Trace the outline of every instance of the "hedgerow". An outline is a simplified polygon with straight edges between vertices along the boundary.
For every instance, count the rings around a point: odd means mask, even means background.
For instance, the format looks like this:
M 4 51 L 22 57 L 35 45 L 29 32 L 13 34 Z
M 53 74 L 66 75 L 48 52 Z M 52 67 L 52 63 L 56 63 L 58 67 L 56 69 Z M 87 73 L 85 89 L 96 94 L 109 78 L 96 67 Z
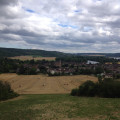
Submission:
M 81 85 L 80 85 L 78 89 L 74 89 L 71 91 L 71 95 L 74 96 L 83 96 L 92 97 L 96 96 L 100 97 L 113 98 L 120 98 L 120 81 L 118 81 L 110 79 L 105 78 L 105 79 L 100 82 L 100 81 L 96 83 L 93 83 L 95 82 L 89 80 L 84 83 Z

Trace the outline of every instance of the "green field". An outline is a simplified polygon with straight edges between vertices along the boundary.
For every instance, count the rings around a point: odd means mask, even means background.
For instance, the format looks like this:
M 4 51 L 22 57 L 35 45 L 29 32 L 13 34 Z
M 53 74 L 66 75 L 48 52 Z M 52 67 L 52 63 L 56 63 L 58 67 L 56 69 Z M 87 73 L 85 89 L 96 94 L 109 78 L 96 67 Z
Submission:
M 0 102 L 0 120 L 120 120 L 120 99 L 118 98 L 113 99 L 111 98 L 94 98 L 78 97 L 74 97 L 67 94 L 60 94 L 58 95 L 22 95 L 19 97 L 12 100 L 9 100 L 4 102 Z

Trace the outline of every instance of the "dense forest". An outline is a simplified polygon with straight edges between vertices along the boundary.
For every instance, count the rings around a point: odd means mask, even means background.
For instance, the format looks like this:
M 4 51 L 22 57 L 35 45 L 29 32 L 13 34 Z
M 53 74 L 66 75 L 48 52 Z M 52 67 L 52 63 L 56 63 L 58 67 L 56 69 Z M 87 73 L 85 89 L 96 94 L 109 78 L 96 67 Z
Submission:
M 19 56 L 23 56 L 27 55 L 31 56 L 35 56 L 50 57 L 59 57 L 67 55 L 68 55 L 70 54 L 61 53 L 63 52 L 50 51 L 40 50 L 26 49 L 22 49 L 8 48 L 0 48 L 0 57 L 8 57 Z

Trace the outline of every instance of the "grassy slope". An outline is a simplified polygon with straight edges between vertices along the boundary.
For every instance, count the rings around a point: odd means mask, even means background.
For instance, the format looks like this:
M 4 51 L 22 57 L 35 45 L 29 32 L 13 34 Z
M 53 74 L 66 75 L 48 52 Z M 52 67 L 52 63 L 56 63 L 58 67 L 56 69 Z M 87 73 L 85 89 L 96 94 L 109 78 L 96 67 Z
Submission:
M 3 102 L 0 103 L 0 120 L 119 120 L 120 118 L 120 99 L 116 99 L 98 98 L 92 98 L 78 97 L 74 97 L 67 95 L 63 94 L 65 95 L 27 95 L 21 96 L 24 98 L 20 99 L 11 101 Z

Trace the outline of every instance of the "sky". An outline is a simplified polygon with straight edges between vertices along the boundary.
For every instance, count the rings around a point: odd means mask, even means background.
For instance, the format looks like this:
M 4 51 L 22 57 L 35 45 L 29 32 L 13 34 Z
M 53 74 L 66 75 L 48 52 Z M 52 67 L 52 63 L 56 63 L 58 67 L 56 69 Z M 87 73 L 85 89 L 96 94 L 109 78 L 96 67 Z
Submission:
M 14 48 L 31 49 L 39 49 L 53 51 L 59 51 L 67 53 L 115 53 L 120 52 L 120 0 L 0 0 L 0 47 Z

